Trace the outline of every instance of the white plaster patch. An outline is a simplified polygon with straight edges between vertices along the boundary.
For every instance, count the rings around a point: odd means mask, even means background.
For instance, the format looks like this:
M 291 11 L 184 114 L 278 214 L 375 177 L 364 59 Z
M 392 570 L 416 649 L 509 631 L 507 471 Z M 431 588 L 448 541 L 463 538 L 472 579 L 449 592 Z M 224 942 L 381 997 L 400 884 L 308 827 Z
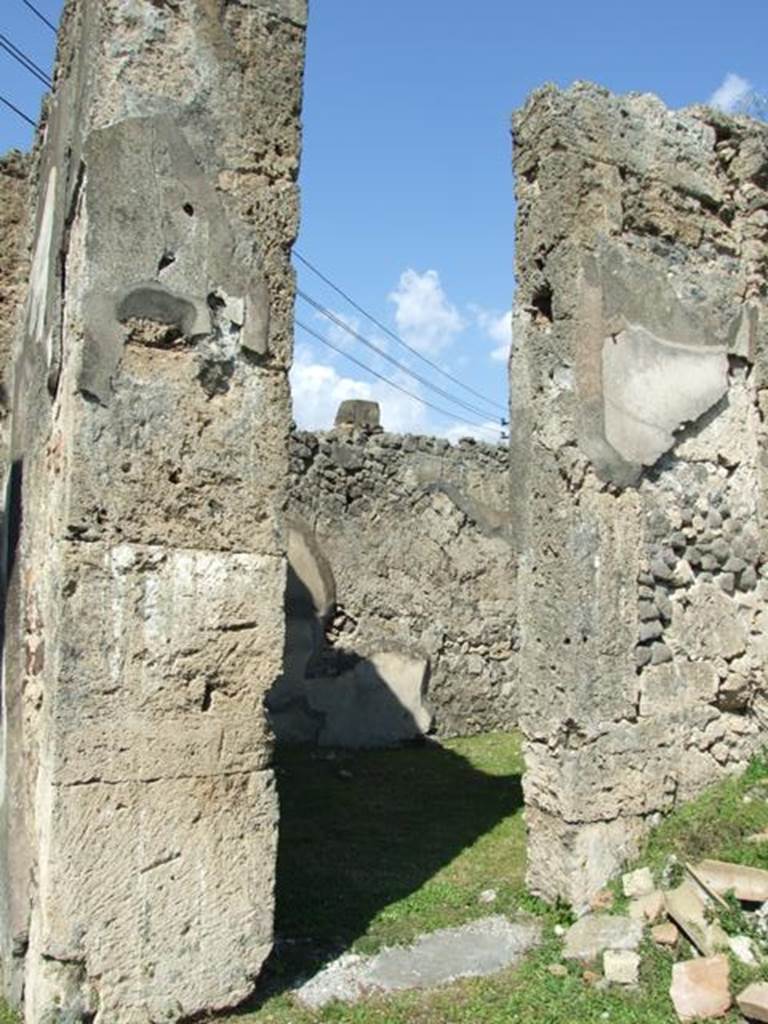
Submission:
M 50 172 L 46 189 L 43 212 L 38 233 L 37 241 L 30 271 L 30 299 L 28 319 L 28 328 L 34 344 L 42 343 L 45 323 L 49 283 L 49 264 L 53 233 L 56 192 L 57 170 L 54 166 Z M 49 333 L 47 349 L 47 359 L 49 364 L 52 357 L 52 339 Z
M 657 337 L 640 325 L 629 325 L 626 329 L 604 341 L 602 360 L 605 436 L 614 449 L 629 462 L 650 466 L 675 443 L 675 431 L 685 424 L 695 421 L 724 395 L 728 386 L 728 364 L 725 348 L 683 346 Z

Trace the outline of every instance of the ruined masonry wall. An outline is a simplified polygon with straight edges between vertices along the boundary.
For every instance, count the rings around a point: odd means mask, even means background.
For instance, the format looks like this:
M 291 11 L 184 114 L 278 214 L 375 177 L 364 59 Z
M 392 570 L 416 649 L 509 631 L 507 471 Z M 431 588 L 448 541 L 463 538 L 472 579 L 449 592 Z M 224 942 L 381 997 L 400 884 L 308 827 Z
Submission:
M 29 265 L 27 241 L 29 229 L 29 179 L 31 168 L 31 157 L 16 151 L 12 151 L 0 158 L 0 375 L 0 451 L 5 452 L 7 444 L 7 431 L 11 397 L 10 367 L 12 362 L 11 353 L 23 308 Z M 6 471 L 5 458 L 3 453 L 0 476 L 4 477 Z
M 336 609 L 326 631 L 325 657 L 316 660 L 312 671 L 319 675 L 344 669 L 345 653 L 366 656 L 393 649 L 430 661 L 425 698 L 437 734 L 448 735 L 509 728 L 517 722 L 516 632 L 513 599 L 515 569 L 508 537 L 508 449 L 466 440 L 454 446 L 441 439 L 339 429 L 319 435 L 299 431 L 292 439 L 289 514 L 308 525 L 335 579 Z
M 281 670 L 286 572 L 282 528 L 290 418 L 288 382 L 294 285 L 288 255 L 299 224 L 296 183 L 306 7 L 303 0 L 258 0 L 229 5 L 196 0 L 162 4 L 67 0 L 60 33 L 54 87 L 37 157 L 34 241 L 24 325 L 16 341 L 8 496 L 0 841 L 0 931 L 5 991 L 31 1024 L 52 1019 L 112 1024 L 175 1020 L 234 1006 L 249 994 L 272 943 L 277 804 L 263 697 Z
M 768 651 L 765 450 L 768 228 L 768 127 L 703 108 L 672 112 L 651 96 L 616 97 L 581 83 L 564 92 L 546 86 L 514 118 L 518 204 L 516 342 L 511 365 L 513 424 L 513 528 L 519 557 L 521 723 L 526 739 L 529 882 L 535 890 L 583 904 L 639 845 L 658 816 L 724 774 L 741 769 L 764 742 L 768 713 L 765 662 Z

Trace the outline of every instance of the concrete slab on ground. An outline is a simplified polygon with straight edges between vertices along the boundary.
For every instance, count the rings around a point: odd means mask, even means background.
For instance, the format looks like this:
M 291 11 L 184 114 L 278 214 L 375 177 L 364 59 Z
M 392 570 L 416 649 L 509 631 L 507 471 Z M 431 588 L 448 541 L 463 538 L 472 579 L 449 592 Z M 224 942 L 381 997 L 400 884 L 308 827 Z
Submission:
M 461 978 L 483 976 L 494 973 L 517 963 L 528 950 L 539 943 L 541 932 L 540 924 L 531 921 L 513 922 L 500 915 L 492 915 L 459 927 L 440 930 L 420 937 L 410 946 L 386 948 L 370 958 L 345 953 L 296 990 L 295 995 L 299 1002 L 311 1009 L 317 1009 L 334 1000 L 353 1002 L 371 993 L 385 993 L 414 988 L 433 988 Z

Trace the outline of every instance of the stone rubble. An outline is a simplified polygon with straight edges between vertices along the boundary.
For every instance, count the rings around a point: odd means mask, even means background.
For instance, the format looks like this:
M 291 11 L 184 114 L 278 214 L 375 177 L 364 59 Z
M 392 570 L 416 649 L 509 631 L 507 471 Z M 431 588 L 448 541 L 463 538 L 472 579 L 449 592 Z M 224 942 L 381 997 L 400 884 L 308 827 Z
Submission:
M 681 962 L 673 964 L 670 996 L 679 1020 L 682 1022 L 723 1017 L 733 1005 L 729 987 L 730 966 L 727 957 L 720 955 Z
M 603 914 L 590 914 L 581 918 L 568 929 L 565 935 L 563 956 L 567 959 L 586 961 L 594 961 L 606 950 L 625 950 L 633 951 L 637 949 L 642 939 L 643 925 L 639 922 L 626 917 Z
M 653 893 L 655 888 L 654 880 L 650 869 L 646 867 L 627 873 L 622 876 L 622 888 L 624 895 L 630 898 L 638 898 L 645 897 Z
M 705 860 L 695 865 L 696 875 L 713 891 L 723 896 L 731 890 L 740 901 L 765 903 L 768 899 L 768 871 L 753 867 L 712 860 Z
M 708 910 L 708 897 L 693 880 L 686 879 L 675 889 L 665 893 L 665 903 L 667 912 L 670 917 L 704 956 L 711 956 L 720 950 L 728 948 L 728 937 L 718 923 L 711 920 Z
M 651 930 L 651 939 L 658 945 L 670 947 L 676 946 L 680 938 L 680 932 L 676 925 L 672 922 L 667 922 L 654 926 Z
M 627 986 L 634 986 L 638 984 L 639 980 L 640 957 L 638 953 L 628 950 L 615 950 L 611 949 L 605 951 L 603 955 L 603 969 L 605 980 L 611 983 Z
M 762 1022 L 768 1022 L 768 982 L 755 982 L 746 987 L 736 998 L 737 1005 L 741 1013 L 751 1021 Z
M 636 985 L 642 960 L 638 950 L 647 926 L 650 939 L 658 946 L 674 952 L 684 935 L 700 955 L 696 959 L 674 963 L 670 995 L 680 1022 L 724 1016 L 731 1004 L 727 952 L 748 968 L 759 968 L 765 959 L 757 941 L 747 934 L 728 935 L 718 922 L 718 913 L 733 910 L 724 897 L 731 893 L 742 903 L 746 928 L 760 930 L 761 921 L 768 916 L 768 901 L 753 909 L 767 872 L 747 866 L 719 861 L 706 860 L 686 867 L 688 876 L 677 886 L 669 889 L 669 865 L 661 871 L 662 885 L 659 889 L 649 867 L 622 875 L 623 893 L 644 892 L 643 896 L 629 899 L 628 916 L 601 912 L 610 902 L 607 889 L 592 900 L 596 907 L 565 931 L 562 955 L 565 960 L 576 960 L 585 965 L 584 982 L 594 985 L 607 984 Z M 768 1021 L 768 982 L 751 984 L 737 999 L 741 1012 L 750 1020 Z M 602 975 L 595 973 L 594 964 L 602 956 Z M 551 972 L 559 976 L 563 973 L 558 965 L 550 965 Z

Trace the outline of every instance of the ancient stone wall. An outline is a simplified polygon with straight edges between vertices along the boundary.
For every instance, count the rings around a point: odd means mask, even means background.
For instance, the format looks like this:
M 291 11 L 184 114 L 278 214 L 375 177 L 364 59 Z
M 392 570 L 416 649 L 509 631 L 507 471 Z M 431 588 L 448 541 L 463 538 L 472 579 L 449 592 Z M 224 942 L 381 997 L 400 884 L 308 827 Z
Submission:
M 379 680 L 398 692 L 397 701 L 410 713 L 401 724 L 401 738 L 431 729 L 444 736 L 511 727 L 516 723 L 516 635 L 513 596 L 515 569 L 508 537 L 508 449 L 467 440 L 453 446 L 443 439 L 339 428 L 325 434 L 298 433 L 292 438 L 289 513 L 296 535 L 296 556 L 291 558 L 300 571 L 310 545 L 317 563 L 314 608 L 320 620 L 316 631 L 308 630 L 285 665 L 287 675 L 269 699 L 278 736 L 327 742 L 345 737 L 332 725 L 341 700 L 348 706 L 362 686 L 370 690 L 370 666 L 357 666 L 356 686 L 350 675 L 358 661 L 377 660 Z M 387 708 L 380 703 L 355 713 L 357 733 L 348 735 L 362 743 L 398 739 L 395 728 L 373 735 L 373 720 L 382 721 Z
M 583 903 L 637 846 L 650 822 L 725 772 L 740 769 L 764 740 L 767 711 L 764 657 L 768 651 L 765 455 L 768 190 L 768 127 L 701 108 L 672 113 L 653 96 L 615 97 L 594 86 L 580 84 L 563 93 L 550 86 L 535 93 L 514 121 L 518 200 L 518 291 L 512 364 L 512 526 L 519 555 L 520 707 L 526 742 L 530 883 L 537 891 Z
M 18 151 L 12 151 L 0 158 L 0 450 L 3 454 L 0 474 L 3 478 L 6 472 L 5 457 L 11 386 L 9 378 L 12 359 L 11 352 L 22 314 L 29 264 L 27 247 L 29 228 L 29 181 L 32 160 L 29 156 Z
M 65 7 L 51 102 L 39 159 L 36 225 L 25 324 L 15 364 L 10 478 L 7 501 L 0 919 L 5 987 L 31 1024 L 53 1019 L 114 1024 L 178 1019 L 234 1005 L 248 994 L 271 946 L 277 807 L 263 697 L 281 670 L 285 567 L 280 514 L 287 475 L 290 410 L 286 369 L 290 359 L 293 282 L 288 253 L 297 228 L 297 175 L 305 13 L 304 0 L 256 0 L 231 5 L 200 0 L 156 4 L 108 0 L 69 0 Z

